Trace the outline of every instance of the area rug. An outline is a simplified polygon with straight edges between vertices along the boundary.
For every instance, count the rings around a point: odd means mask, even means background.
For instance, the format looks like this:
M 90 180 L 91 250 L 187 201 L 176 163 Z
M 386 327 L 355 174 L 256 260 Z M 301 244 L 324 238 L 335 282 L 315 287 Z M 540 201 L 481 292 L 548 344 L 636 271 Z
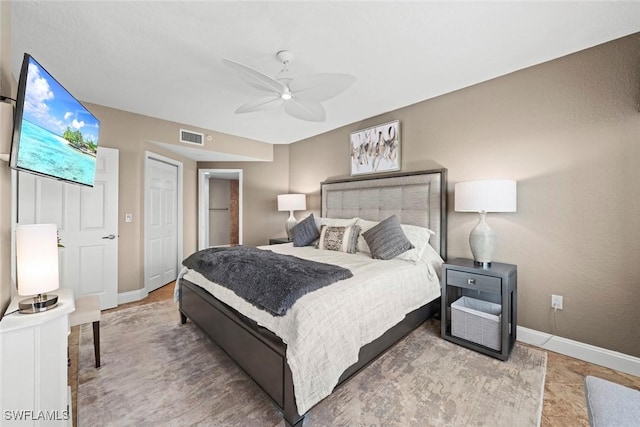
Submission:
M 284 426 L 282 416 L 271 401 L 252 380 L 193 323 L 180 324 L 177 303 L 164 301 L 104 314 L 101 321 L 102 368 L 94 368 L 92 332 L 90 325 L 83 325 L 80 334 L 78 412 L 78 426 L 181 426 L 196 425 L 219 426 Z M 439 333 L 440 321 L 429 320 L 312 409 L 305 418 L 304 426 L 509 426 L 538 426 L 540 422 L 547 353 L 517 344 L 506 363 L 442 340 Z

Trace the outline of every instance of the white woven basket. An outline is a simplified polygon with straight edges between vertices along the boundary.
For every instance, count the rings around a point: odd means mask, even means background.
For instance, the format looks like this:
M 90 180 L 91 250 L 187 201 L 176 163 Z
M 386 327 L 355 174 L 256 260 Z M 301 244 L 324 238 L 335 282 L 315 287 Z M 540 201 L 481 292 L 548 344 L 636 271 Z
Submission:
M 459 337 L 490 348 L 499 351 L 501 350 L 501 305 L 487 301 L 479 300 L 464 296 L 451 304 L 451 332 L 453 336 Z

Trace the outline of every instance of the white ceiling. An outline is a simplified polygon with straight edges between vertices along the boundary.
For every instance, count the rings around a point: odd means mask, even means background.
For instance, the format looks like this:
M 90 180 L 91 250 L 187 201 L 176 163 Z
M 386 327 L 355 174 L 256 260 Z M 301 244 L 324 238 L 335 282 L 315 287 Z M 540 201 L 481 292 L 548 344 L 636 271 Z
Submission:
M 93 2 L 27 1 L 13 3 L 12 41 L 13 69 L 17 77 L 24 51 L 34 56 L 52 75 L 80 100 L 224 133 L 272 143 L 290 143 L 546 61 L 640 31 L 640 2 L 327 2 L 185 2 L 165 1 Z M 261 95 L 220 61 L 227 57 L 274 76 L 282 69 L 274 54 L 284 48 L 297 55 L 290 69 L 294 74 L 337 72 L 355 75 L 358 80 L 346 92 L 324 103 L 328 118 L 323 124 L 292 119 L 281 110 L 234 115 L 236 107 Z

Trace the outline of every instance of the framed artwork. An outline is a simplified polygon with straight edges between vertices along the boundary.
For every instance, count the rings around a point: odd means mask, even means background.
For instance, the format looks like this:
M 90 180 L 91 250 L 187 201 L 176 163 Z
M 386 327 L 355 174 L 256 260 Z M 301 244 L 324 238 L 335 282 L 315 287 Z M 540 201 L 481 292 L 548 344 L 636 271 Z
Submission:
M 400 149 L 399 120 L 394 121 L 351 133 L 350 136 L 350 172 L 351 176 L 400 170 Z

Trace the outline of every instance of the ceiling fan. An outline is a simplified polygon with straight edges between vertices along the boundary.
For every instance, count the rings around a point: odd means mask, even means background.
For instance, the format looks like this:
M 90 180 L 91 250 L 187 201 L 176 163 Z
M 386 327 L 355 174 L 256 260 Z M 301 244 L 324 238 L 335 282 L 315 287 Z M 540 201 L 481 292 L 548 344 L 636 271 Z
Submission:
M 242 77 L 253 87 L 271 93 L 268 95 L 243 104 L 235 110 L 235 114 L 278 108 L 284 105 L 285 112 L 291 116 L 303 120 L 317 122 L 322 122 L 326 120 L 326 113 L 321 103 L 338 95 L 355 82 L 356 78 L 352 75 L 337 73 L 323 73 L 292 76 L 288 68 L 295 57 L 291 52 L 285 50 L 277 52 L 276 56 L 283 64 L 283 68 L 275 78 L 269 76 L 248 66 L 229 59 L 223 59 L 224 63 L 240 72 Z

